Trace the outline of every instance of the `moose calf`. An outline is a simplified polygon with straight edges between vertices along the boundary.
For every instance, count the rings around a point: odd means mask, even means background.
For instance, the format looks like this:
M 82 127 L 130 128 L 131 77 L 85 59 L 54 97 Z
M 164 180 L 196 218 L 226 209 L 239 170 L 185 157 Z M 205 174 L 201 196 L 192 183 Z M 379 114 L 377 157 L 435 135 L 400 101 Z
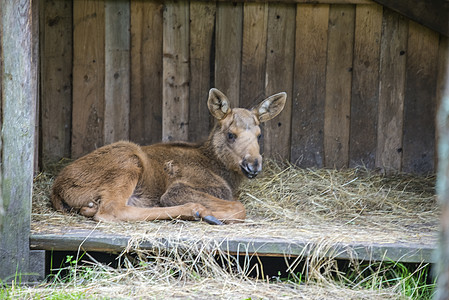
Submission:
M 262 170 L 262 159 L 259 146 L 260 130 L 259 124 L 273 118 L 281 112 L 286 102 L 286 93 L 281 93 L 270 96 L 252 110 L 237 108 L 231 109 L 229 99 L 221 92 L 214 88 L 210 90 L 207 104 L 211 114 L 218 120 L 208 139 L 204 143 L 196 144 L 176 142 L 142 146 L 123 141 L 104 146 L 77 160 L 63 169 L 55 180 L 52 191 L 51 200 L 55 209 L 62 211 L 73 210 L 99 221 L 167 220 L 177 218 L 187 220 L 202 219 L 211 224 L 220 224 L 241 221 L 246 217 L 245 208 L 236 198 L 236 191 L 243 178 L 254 178 Z

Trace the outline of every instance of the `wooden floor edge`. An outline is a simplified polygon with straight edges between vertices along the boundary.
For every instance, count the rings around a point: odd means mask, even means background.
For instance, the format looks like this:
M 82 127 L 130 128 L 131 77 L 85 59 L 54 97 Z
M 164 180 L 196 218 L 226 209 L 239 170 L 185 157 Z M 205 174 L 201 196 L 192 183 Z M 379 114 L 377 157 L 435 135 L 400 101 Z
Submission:
M 233 237 L 231 238 L 218 238 L 196 241 L 191 238 L 184 238 L 180 240 L 159 238 L 153 241 L 143 241 L 138 244 L 139 249 L 170 248 L 183 246 L 181 244 L 201 243 L 211 251 L 223 251 L 231 254 L 286 257 L 311 256 L 325 257 L 339 259 L 350 259 L 368 261 L 389 261 L 411 263 L 435 263 L 436 259 L 434 253 L 437 245 L 430 245 L 407 243 L 378 243 L 360 242 L 316 243 L 308 241 L 290 240 L 279 238 L 243 238 Z M 111 234 L 94 231 L 70 231 L 66 233 L 35 233 L 30 236 L 30 246 L 31 250 L 75 251 L 80 250 L 119 253 L 126 249 L 131 238 L 130 236 Z

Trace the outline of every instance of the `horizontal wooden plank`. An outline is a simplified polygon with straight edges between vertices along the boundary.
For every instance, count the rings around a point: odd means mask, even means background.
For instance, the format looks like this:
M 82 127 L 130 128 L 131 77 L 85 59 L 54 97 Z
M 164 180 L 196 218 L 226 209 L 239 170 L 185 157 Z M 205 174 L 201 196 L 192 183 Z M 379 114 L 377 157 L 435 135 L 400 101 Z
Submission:
M 279 238 L 240 238 L 236 237 L 230 238 L 215 238 L 209 245 L 218 245 L 217 248 L 208 248 L 212 251 L 219 250 L 234 254 L 243 254 L 265 256 L 294 257 L 301 256 L 306 257 L 310 255 L 340 259 L 355 259 L 369 261 L 393 261 L 415 263 L 434 263 L 435 259 L 432 254 L 437 245 L 405 243 L 371 243 L 367 242 L 337 243 L 324 247 L 306 240 L 295 240 Z M 63 233 L 36 233 L 31 235 L 30 246 L 32 250 L 76 251 L 80 249 L 87 251 L 122 252 L 129 244 L 130 236 L 106 233 L 96 230 L 69 230 Z M 161 238 L 154 242 L 148 241 L 143 242 L 139 245 L 139 249 L 152 249 L 155 245 L 169 248 L 179 245 L 179 240 L 171 238 Z M 181 238 L 187 243 L 198 242 L 189 240 L 189 238 Z

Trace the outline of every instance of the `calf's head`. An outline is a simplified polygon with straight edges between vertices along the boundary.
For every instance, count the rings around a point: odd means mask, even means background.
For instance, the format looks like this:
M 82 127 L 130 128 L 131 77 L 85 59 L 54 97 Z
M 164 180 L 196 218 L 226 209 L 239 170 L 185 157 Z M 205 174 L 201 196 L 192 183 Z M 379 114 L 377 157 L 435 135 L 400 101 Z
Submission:
M 216 126 L 211 135 L 212 144 L 215 152 L 218 157 L 227 168 L 241 173 L 250 179 L 256 177 L 258 173 L 262 170 L 262 157 L 260 153 L 259 141 L 261 136 L 261 131 L 259 124 L 273 118 L 279 114 L 284 107 L 287 97 L 286 93 L 279 93 L 271 96 L 264 100 L 253 109 L 249 110 L 241 108 L 231 108 L 229 100 L 223 93 L 216 89 L 212 88 L 209 92 L 208 107 L 211 113 L 218 121 Z

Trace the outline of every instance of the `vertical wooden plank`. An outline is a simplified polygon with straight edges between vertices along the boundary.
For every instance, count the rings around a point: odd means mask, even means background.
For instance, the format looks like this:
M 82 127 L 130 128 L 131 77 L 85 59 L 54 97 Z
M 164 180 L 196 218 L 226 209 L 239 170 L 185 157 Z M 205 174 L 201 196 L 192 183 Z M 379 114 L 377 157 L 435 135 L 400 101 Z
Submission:
M 350 143 L 349 154 L 350 152 L 349 166 L 352 167 L 363 165 L 371 169 L 375 166 L 375 161 L 377 141 L 376 137 L 377 133 L 379 85 L 379 74 L 380 46 L 382 22 L 382 6 L 375 4 L 371 5 L 356 5 L 356 12 L 354 51 L 353 74 L 352 83 L 350 125 Z
M 1 20 L 0 27 L 2 32 L 1 47 L 1 59 L 2 63 L 1 76 L 2 82 L 1 107 L 2 119 L 1 134 L 1 187 L 0 232 L 0 280 L 6 283 L 17 282 L 27 282 L 29 278 L 30 265 L 29 261 L 30 255 L 29 243 L 31 202 L 33 178 L 34 138 L 36 103 L 38 87 L 37 78 L 37 63 L 34 56 L 33 36 L 36 32 L 32 18 L 32 2 L 28 0 L 1 0 L 0 4 L 1 10 Z
M 163 96 L 162 141 L 187 140 L 188 136 L 189 96 L 189 6 L 187 1 L 166 1 L 165 6 L 163 29 L 164 38 L 163 41 Z
M 105 49 L 104 0 L 74 0 L 73 5 L 74 26 L 73 41 L 73 97 L 72 120 L 72 157 L 76 158 L 88 153 L 104 144 L 104 137 L 103 133 L 104 125 L 104 105 Z
M 215 61 L 215 68 L 214 77 L 215 87 L 219 89 L 226 94 L 230 101 L 233 108 L 239 106 L 241 63 L 243 12 L 241 3 L 237 3 L 219 2 L 217 7 L 216 26 Z
M 353 5 L 331 5 L 329 15 L 328 52 L 326 74 L 326 89 L 325 110 L 324 133 L 324 141 L 325 167 L 343 168 L 348 166 L 349 150 L 349 137 L 351 88 L 353 55 L 354 26 L 355 8 Z
M 240 89 L 240 107 L 250 108 L 254 105 L 256 100 L 263 100 L 265 93 L 265 74 L 266 54 L 267 34 L 268 12 L 268 3 L 244 3 L 243 11 L 242 46 L 241 84 Z
M 436 190 L 439 202 L 442 208 L 441 219 L 441 231 L 439 237 L 438 262 L 436 272 L 438 280 L 434 299 L 439 300 L 444 300 L 449 298 L 449 71 L 447 38 L 442 38 L 442 46 L 440 53 L 439 77 L 441 80 L 439 83 L 442 89 L 439 93 L 441 101 L 439 106 L 437 118 L 438 136 L 438 158 L 437 181 Z M 441 59 L 441 55 L 446 57 Z M 441 71 L 443 68 L 445 72 Z
M 439 39 L 439 35 L 435 32 L 413 21 L 409 21 L 408 43 L 405 90 L 404 117 L 403 156 L 403 163 L 402 170 L 408 173 L 427 173 L 435 171 L 435 137 L 436 93 L 438 51 Z
M 403 114 L 404 96 L 405 70 L 407 43 L 407 30 L 408 26 L 405 18 L 394 12 L 388 9 L 384 9 L 382 27 L 381 53 L 380 62 L 379 109 L 377 139 L 376 166 L 387 172 L 401 171 L 402 151 Z
M 39 172 L 40 150 L 40 117 L 39 119 L 40 111 L 40 105 L 39 101 L 40 95 L 40 52 L 40 34 L 39 36 L 40 28 L 40 16 L 41 18 L 40 9 L 42 0 L 36 0 L 31 2 L 31 6 L 32 14 L 31 18 L 32 22 L 32 61 L 35 62 L 36 72 L 36 77 L 37 85 L 36 89 L 34 103 L 35 101 L 35 109 L 34 136 L 34 163 L 33 170 L 36 175 Z
M 57 161 L 64 157 L 70 157 L 72 96 L 72 3 L 69 1 L 55 1 L 45 0 L 42 9 L 43 13 L 41 25 L 41 100 L 41 136 L 42 162 L 44 167 L 48 163 Z
M 327 43 L 329 12 L 329 5 L 307 5 L 297 5 L 296 27 L 294 77 L 294 87 L 292 108 L 291 157 L 291 161 L 298 164 L 302 167 L 324 167 L 324 114 L 325 92 L 326 65 L 327 55 Z
M 296 5 L 275 4 L 270 6 L 269 13 L 266 72 L 266 94 L 269 95 L 280 92 L 287 92 L 287 102 L 282 112 L 273 120 L 264 125 L 264 154 L 269 157 L 287 160 L 290 158 L 290 141 L 291 119 L 291 97 L 293 89 L 293 73 L 295 46 Z
M 129 139 L 129 121 L 130 99 L 130 14 L 130 8 L 128 0 L 105 1 L 105 98 L 104 131 L 104 141 L 106 145 L 116 141 Z
M 208 92 L 211 87 L 211 71 L 213 39 L 213 35 L 215 27 L 215 18 L 216 6 L 215 2 L 197 2 L 195 1 L 190 3 L 190 61 L 189 116 L 189 141 L 196 142 L 204 140 L 208 137 L 210 125 L 210 117 L 206 102 L 208 96 Z
M 437 106 L 437 112 L 440 111 L 440 107 L 443 100 L 446 86 L 447 78 L 449 75 L 449 38 L 444 36 L 440 35 L 439 49 L 438 54 L 438 71 L 436 96 Z M 436 126 L 436 145 L 438 145 L 439 130 L 439 126 Z M 438 159 L 439 155 L 437 155 L 437 160 L 435 164 L 438 167 Z
M 130 109 L 130 139 L 134 142 L 141 144 L 149 144 L 160 142 L 162 138 L 162 58 L 163 24 L 163 5 L 161 1 L 132 0 L 130 4 L 131 16 L 131 74 Z

